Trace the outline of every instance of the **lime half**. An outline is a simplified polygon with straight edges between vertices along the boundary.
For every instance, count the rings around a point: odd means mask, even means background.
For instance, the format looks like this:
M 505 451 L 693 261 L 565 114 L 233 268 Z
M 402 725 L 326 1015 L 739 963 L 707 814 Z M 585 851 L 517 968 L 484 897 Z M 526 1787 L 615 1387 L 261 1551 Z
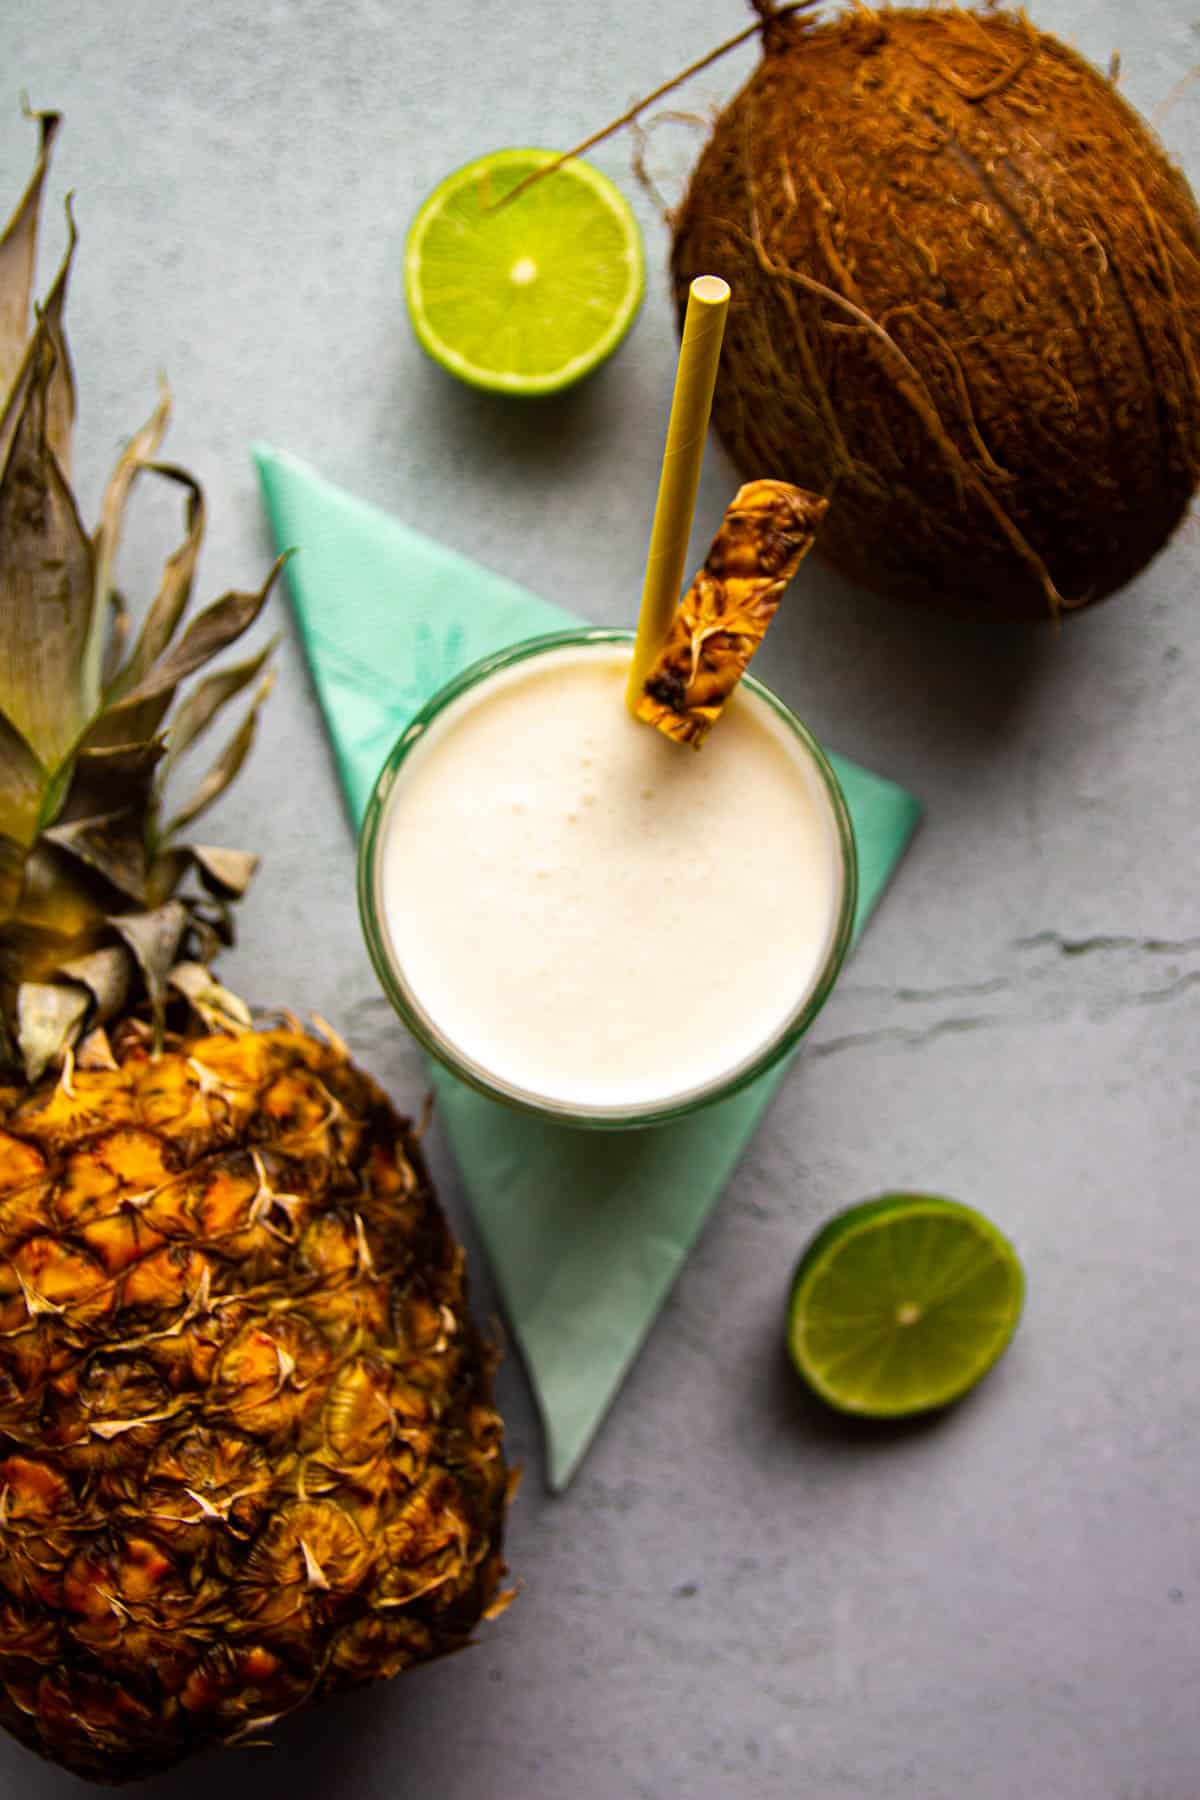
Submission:
M 1024 1290 L 1023 1270 L 1011 1245 L 991 1223 L 974 1210 L 953 1200 L 910 1194 L 888 1194 L 837 1214 L 815 1237 L 801 1256 L 793 1281 L 788 1312 L 788 1345 L 794 1365 L 816 1393 L 839 1410 L 872 1417 L 900 1417 L 941 1407 L 961 1397 L 990 1369 L 1006 1348 L 1019 1320 Z
M 495 205 L 525 177 L 555 160 L 555 153 L 537 149 L 507 149 L 480 158 L 447 177 L 427 199 L 410 227 L 405 254 L 405 295 L 414 330 L 425 350 L 445 369 L 474 386 L 521 395 L 542 395 L 562 389 L 590 372 L 616 348 L 635 317 L 645 282 L 640 232 L 628 203 L 608 179 L 580 160 L 570 160 L 502 208 Z

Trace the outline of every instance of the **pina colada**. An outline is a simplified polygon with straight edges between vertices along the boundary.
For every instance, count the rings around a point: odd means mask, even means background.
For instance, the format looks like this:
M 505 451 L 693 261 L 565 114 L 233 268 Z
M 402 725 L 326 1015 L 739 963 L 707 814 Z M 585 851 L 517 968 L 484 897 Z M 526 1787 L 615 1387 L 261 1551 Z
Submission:
M 624 703 L 631 648 L 622 633 L 583 632 L 508 653 L 435 700 L 401 743 L 380 780 L 364 837 L 361 888 L 371 952 L 393 998 L 427 1046 L 468 1079 L 503 1098 L 582 1121 L 631 1124 L 669 1114 L 730 1089 L 785 1048 L 819 1005 L 844 952 L 853 906 L 853 843 L 836 783 L 819 751 L 796 721 L 754 682 L 742 682 L 706 747 L 698 754 L 632 718 Z

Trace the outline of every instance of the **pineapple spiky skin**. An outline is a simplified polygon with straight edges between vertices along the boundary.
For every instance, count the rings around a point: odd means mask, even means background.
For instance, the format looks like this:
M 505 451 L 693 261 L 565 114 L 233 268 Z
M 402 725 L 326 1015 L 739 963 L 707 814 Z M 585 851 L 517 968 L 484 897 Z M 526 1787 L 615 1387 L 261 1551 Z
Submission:
M 113 1069 L 83 1070 L 0 1096 L 0 1717 L 20 1739 L 84 1776 L 115 1781 L 148 1773 L 213 1740 L 243 1740 L 308 1701 L 463 1646 L 482 1614 L 500 1604 L 500 1529 L 508 1482 L 486 1351 L 467 1313 L 463 1260 L 434 1198 L 412 1131 L 341 1048 L 290 1029 L 199 1036 L 153 1053 L 142 1028 L 117 1033 Z
M 510 1486 L 491 1389 L 491 1356 L 468 1314 L 462 1255 L 435 1200 L 413 1132 L 337 1041 L 292 1026 L 254 1031 L 248 1008 L 218 984 L 207 965 L 232 932 L 230 911 L 254 872 L 254 855 L 191 841 L 190 827 L 238 773 L 254 735 L 269 648 L 187 682 L 258 619 L 272 586 L 224 595 L 185 624 L 205 520 L 201 488 L 183 469 L 153 460 L 167 423 L 167 395 L 121 453 L 93 537 L 84 532 L 67 479 L 75 392 L 62 317 L 76 234 L 25 343 L 41 190 L 58 119 L 43 114 L 35 171 L 0 246 L 0 658 L 0 1721 L 24 1742 L 82 1775 L 115 1781 L 147 1774 L 209 1743 L 245 1741 L 308 1702 L 463 1646 L 482 1617 L 502 1608 L 501 1526 Z M 126 500 L 138 479 L 166 480 L 185 494 L 185 527 L 136 635 L 112 578 Z M 187 800 L 168 811 L 165 779 L 232 699 L 250 692 L 249 708 Z

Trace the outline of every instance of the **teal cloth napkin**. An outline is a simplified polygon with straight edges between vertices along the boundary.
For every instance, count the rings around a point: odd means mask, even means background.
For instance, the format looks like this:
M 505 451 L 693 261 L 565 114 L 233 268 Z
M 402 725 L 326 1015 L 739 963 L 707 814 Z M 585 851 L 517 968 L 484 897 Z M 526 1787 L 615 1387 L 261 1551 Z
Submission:
M 433 1077 L 441 1115 L 543 1417 L 550 1485 L 562 1490 L 577 1468 L 682 1265 L 787 1068 L 776 1068 L 745 1091 L 671 1125 L 637 1131 L 599 1134 L 541 1122 L 483 1097 L 434 1065 Z M 298 547 L 286 570 L 291 599 L 355 825 L 361 821 L 378 769 L 413 714 L 440 686 L 474 661 L 521 639 L 578 623 L 574 616 L 452 552 L 325 481 L 296 458 L 259 444 L 253 451 L 267 510 L 279 548 Z M 855 828 L 860 874 L 856 936 L 875 905 L 918 820 L 919 805 L 897 785 L 833 756 Z

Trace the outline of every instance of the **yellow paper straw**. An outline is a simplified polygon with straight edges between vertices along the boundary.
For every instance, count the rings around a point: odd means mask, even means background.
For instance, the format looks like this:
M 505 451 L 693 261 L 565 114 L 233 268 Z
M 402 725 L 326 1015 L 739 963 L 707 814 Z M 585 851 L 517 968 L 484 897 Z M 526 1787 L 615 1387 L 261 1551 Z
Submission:
M 708 275 L 694 278 L 689 293 L 643 589 L 627 695 L 629 709 L 635 710 L 647 671 L 668 632 L 680 596 L 686 556 L 731 288 L 722 278 Z

